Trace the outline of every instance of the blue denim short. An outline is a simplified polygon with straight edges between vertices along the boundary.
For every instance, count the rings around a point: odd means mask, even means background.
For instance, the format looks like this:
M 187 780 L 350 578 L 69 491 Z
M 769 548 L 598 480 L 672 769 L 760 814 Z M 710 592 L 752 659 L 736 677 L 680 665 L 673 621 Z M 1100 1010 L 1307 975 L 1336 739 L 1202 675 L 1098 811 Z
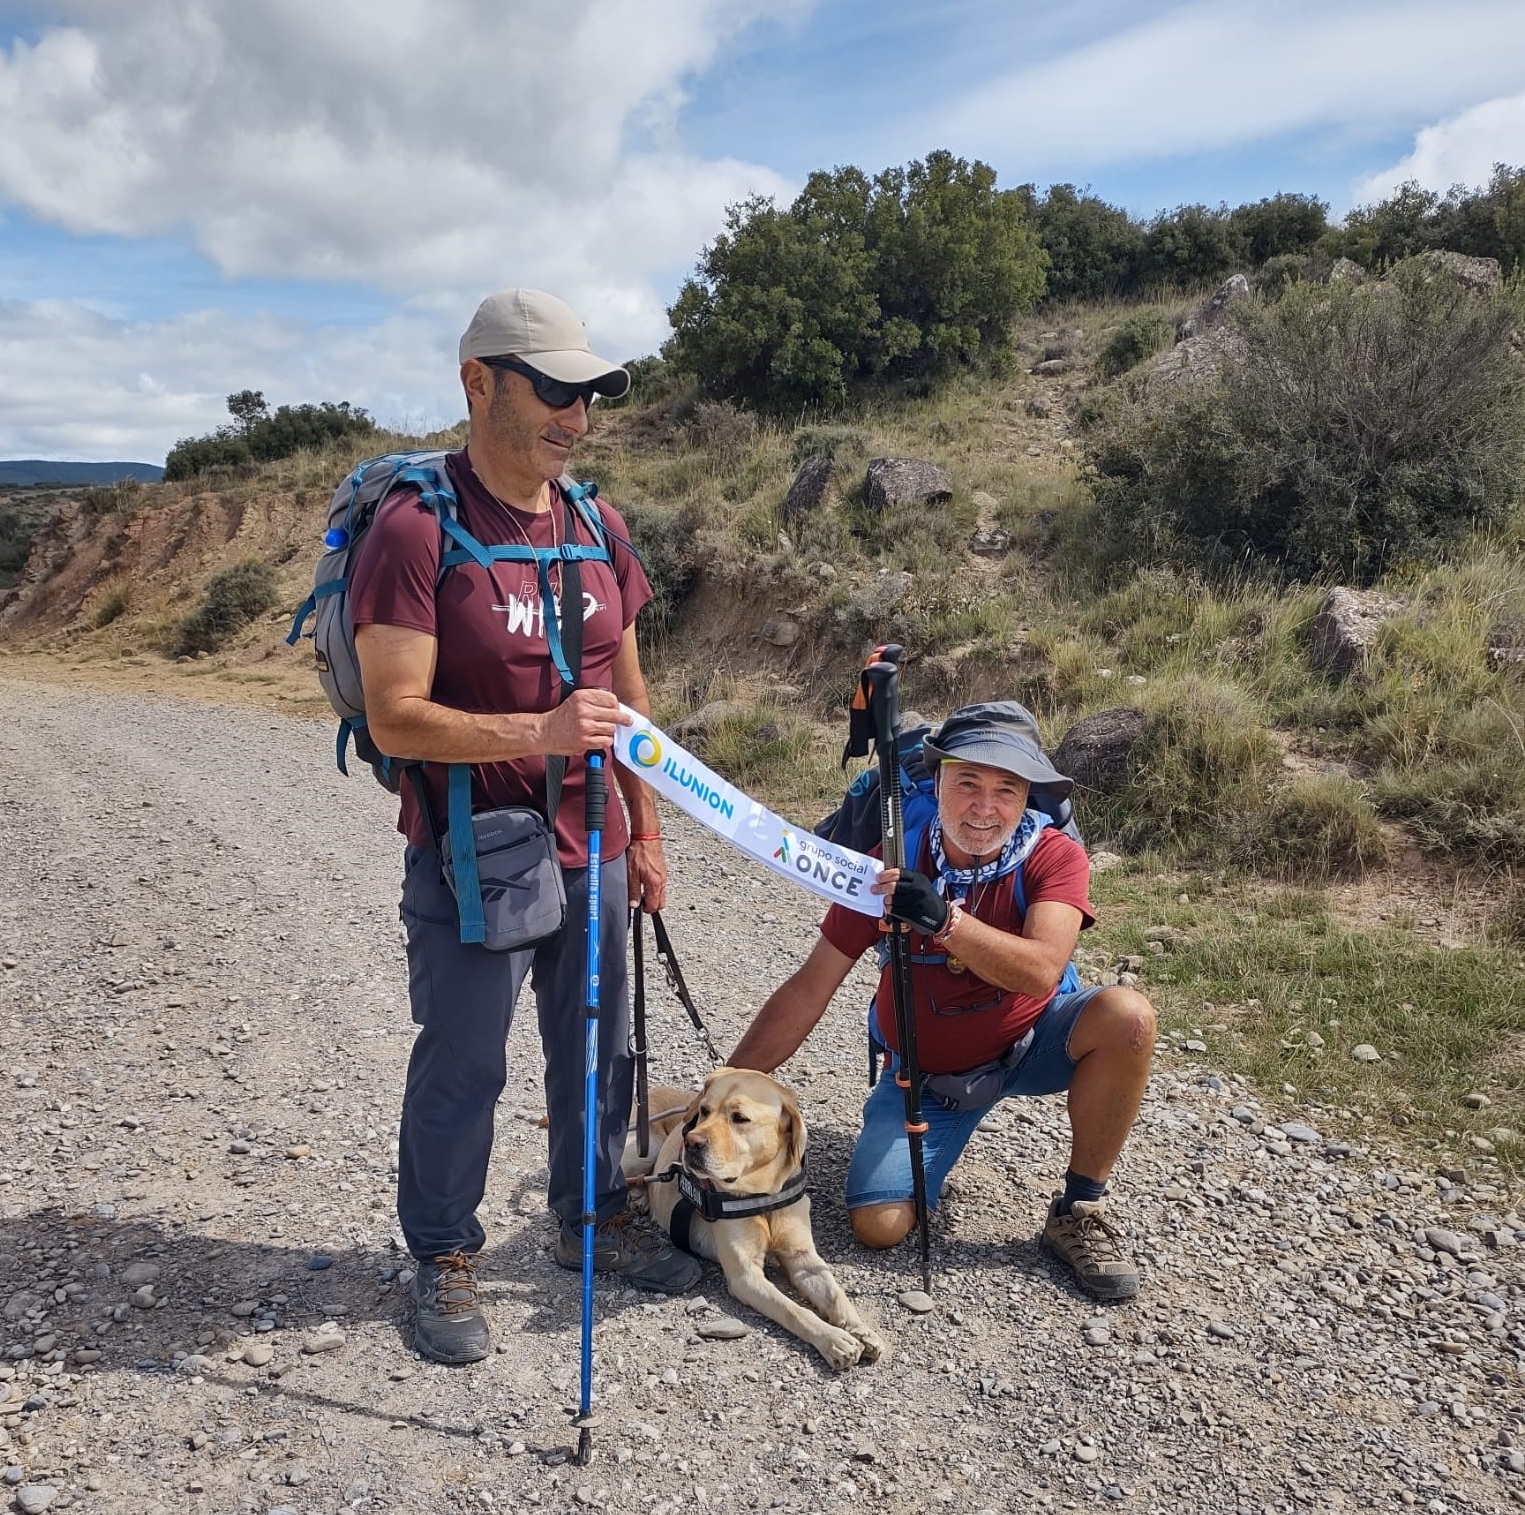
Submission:
M 904 1127 L 904 1095 L 892 1076 L 895 1063 L 892 1055 L 863 1108 L 863 1126 L 852 1154 L 846 1185 L 847 1208 L 909 1200 L 914 1196 L 908 1139 Z M 998 1099 L 1052 1094 L 1068 1089 L 1076 1065 L 1068 1050 L 1071 1033 L 1083 1009 L 1101 989 L 1096 987 L 1054 996 L 1035 1024 L 1033 1041 L 1022 1060 L 1010 1070 Z M 945 1109 L 924 1096 L 921 1113 L 929 1128 L 922 1141 L 928 1203 L 934 1208 L 942 1186 L 977 1126 L 992 1107 L 963 1111 Z

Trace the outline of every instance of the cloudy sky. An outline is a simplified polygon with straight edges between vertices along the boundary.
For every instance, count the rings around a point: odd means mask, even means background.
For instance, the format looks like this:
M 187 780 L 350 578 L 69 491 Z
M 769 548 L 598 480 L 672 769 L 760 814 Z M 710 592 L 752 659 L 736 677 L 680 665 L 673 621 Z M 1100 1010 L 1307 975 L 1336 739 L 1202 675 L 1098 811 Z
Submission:
M 174 440 L 219 425 L 229 390 L 261 388 L 272 404 L 347 398 L 389 423 L 425 428 L 459 416 L 454 343 L 480 297 L 510 283 L 545 286 L 575 304 L 600 350 L 620 359 L 655 350 L 667 332 L 664 310 L 729 203 L 756 192 L 788 198 L 812 168 L 852 163 L 873 171 L 943 147 L 993 163 L 1003 183 L 1073 181 L 1141 214 L 1196 201 L 1236 203 L 1286 189 L 1320 194 L 1338 214 L 1411 178 L 1437 188 L 1484 181 L 1496 160 L 1525 164 L 1525 5 L 1519 0 L 936 0 L 265 0 L 0 0 L 0 457 L 160 460 Z

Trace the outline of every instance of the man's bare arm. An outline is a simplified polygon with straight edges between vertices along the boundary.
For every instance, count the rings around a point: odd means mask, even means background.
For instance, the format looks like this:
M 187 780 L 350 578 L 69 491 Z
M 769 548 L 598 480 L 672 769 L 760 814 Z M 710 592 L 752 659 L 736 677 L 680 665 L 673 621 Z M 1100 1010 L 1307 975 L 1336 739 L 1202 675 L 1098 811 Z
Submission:
M 830 1001 L 851 970 L 854 960 L 836 949 L 822 936 L 803 965 L 768 998 L 728 1060 L 730 1065 L 772 1073 L 796 1051 L 820 1019 Z
M 431 697 L 437 647 L 434 637 L 409 628 L 369 624 L 356 628 L 355 642 L 366 702 L 367 727 L 380 750 L 393 757 L 439 763 L 493 763 L 533 755 L 558 753 L 570 756 L 610 746 L 620 717 L 617 698 L 611 691 L 579 690 L 552 712 L 488 714 L 464 712 L 434 702 Z

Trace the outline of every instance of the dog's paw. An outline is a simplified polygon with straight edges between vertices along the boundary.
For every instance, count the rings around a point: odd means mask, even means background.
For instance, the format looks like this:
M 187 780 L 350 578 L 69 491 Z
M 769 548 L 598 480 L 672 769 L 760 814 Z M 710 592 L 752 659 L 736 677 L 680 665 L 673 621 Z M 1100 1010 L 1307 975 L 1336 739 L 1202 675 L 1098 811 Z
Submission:
M 828 1364 L 837 1371 L 844 1371 L 857 1363 L 864 1353 L 864 1343 L 855 1335 L 835 1327 L 823 1326 L 823 1336 L 815 1343 Z
M 861 1345 L 861 1353 L 860 1362 L 871 1363 L 878 1361 L 888 1350 L 886 1342 L 873 1330 L 865 1325 L 852 1329 L 852 1334 Z

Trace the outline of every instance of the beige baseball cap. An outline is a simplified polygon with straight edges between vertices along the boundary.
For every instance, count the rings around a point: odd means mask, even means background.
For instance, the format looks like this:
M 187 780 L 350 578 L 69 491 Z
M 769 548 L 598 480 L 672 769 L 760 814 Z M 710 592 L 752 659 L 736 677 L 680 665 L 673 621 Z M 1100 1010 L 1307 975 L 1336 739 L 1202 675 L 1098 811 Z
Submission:
M 622 397 L 631 385 L 628 370 L 591 352 L 584 324 L 564 302 L 549 294 L 535 289 L 515 288 L 493 293 L 480 304 L 459 343 L 459 359 L 517 356 L 543 373 L 564 383 L 594 383 L 598 393 L 610 398 Z

